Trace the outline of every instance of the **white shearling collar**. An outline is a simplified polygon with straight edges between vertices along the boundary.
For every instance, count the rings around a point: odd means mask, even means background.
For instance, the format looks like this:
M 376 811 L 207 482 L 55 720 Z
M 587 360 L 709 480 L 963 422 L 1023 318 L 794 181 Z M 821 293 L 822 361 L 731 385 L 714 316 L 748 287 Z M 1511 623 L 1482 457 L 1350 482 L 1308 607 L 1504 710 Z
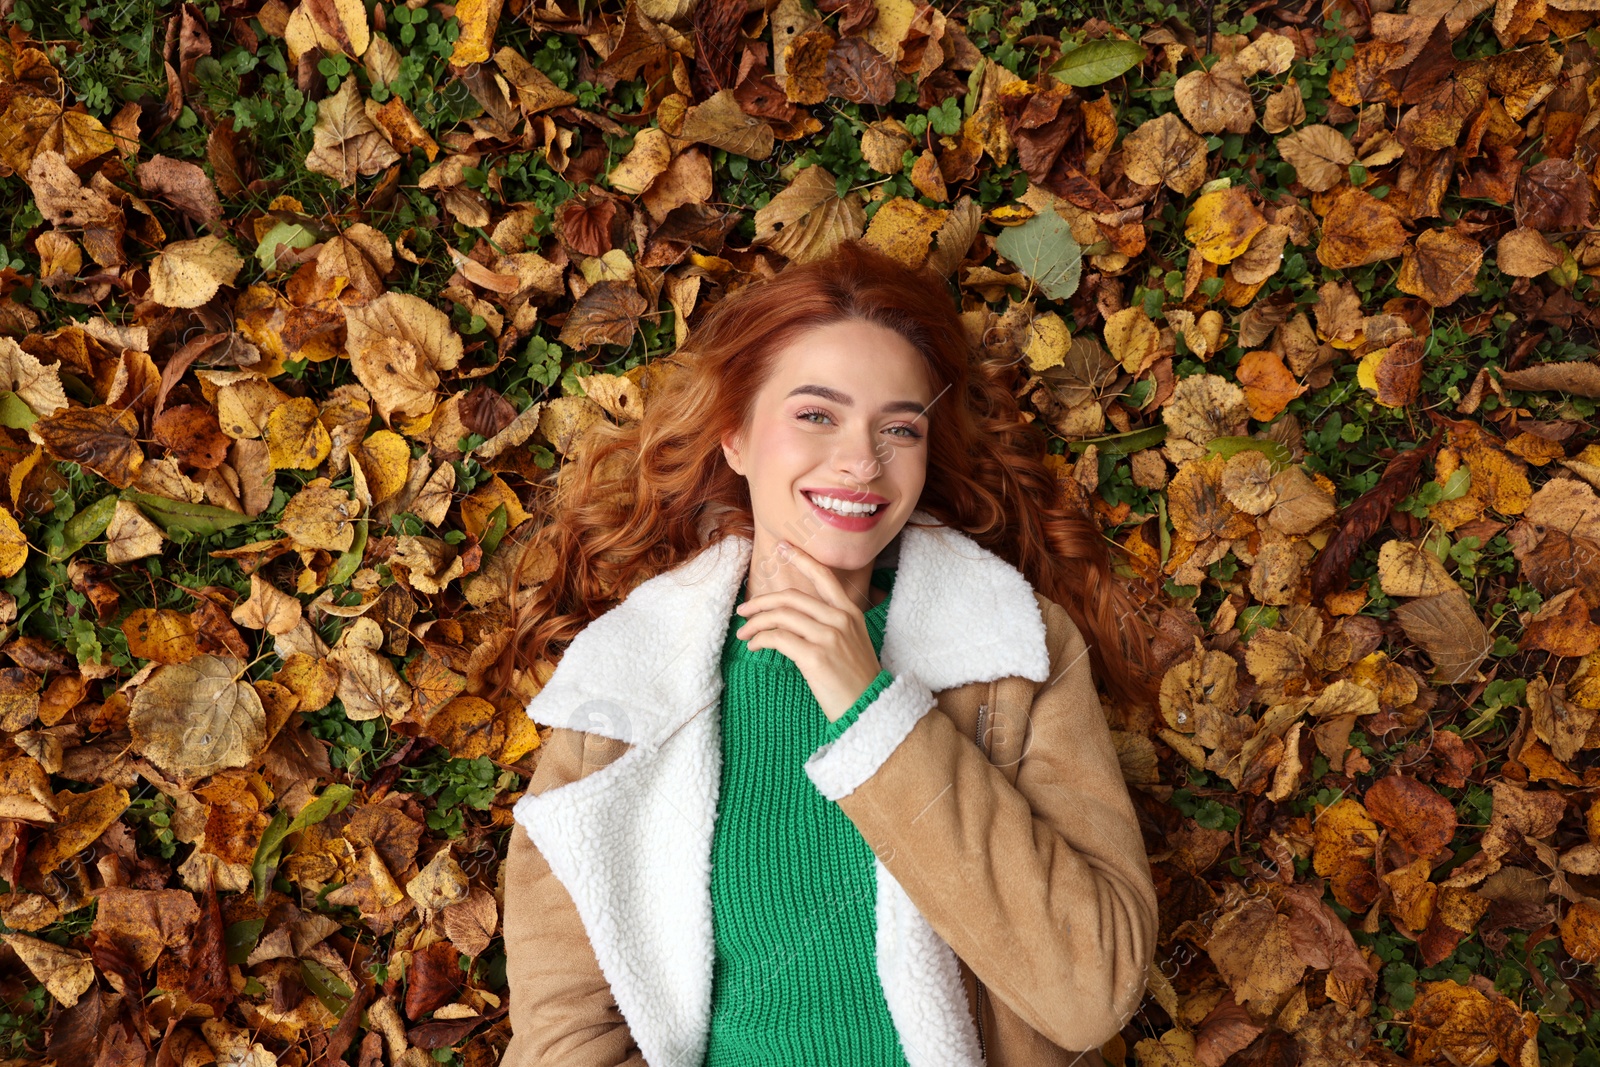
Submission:
M 599 734 L 655 750 L 687 720 L 721 699 L 720 656 L 740 585 L 748 574 L 753 545 L 748 537 L 734 535 L 720 539 L 689 560 L 640 584 L 616 606 L 591 621 L 571 642 L 546 685 L 528 704 L 527 712 L 536 722 Z M 932 529 L 909 524 L 939 522 L 920 508 L 876 562 L 882 566 L 898 551 L 895 583 L 879 662 L 894 675 L 911 670 L 933 691 L 1017 674 L 1039 682 L 1047 679 L 1049 662 L 1045 626 L 1030 584 L 1021 572 L 961 532 L 941 524 Z

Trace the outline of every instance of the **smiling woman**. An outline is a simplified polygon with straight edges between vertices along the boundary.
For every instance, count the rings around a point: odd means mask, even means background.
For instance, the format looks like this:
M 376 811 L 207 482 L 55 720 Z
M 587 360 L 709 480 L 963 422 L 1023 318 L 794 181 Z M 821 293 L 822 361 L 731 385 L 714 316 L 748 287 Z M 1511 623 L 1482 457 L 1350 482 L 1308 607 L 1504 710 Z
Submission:
M 1115 581 L 1096 523 L 1066 504 L 1038 427 L 1020 417 L 1006 369 L 978 361 L 944 283 L 853 243 L 732 294 L 711 310 L 650 391 L 641 420 L 597 426 L 563 480 L 530 560 L 549 576 L 517 601 L 517 637 L 488 677 L 495 690 L 521 693 L 535 722 L 553 727 L 516 818 L 506 868 L 505 938 L 513 1036 L 505 1064 L 842 1064 L 897 1067 L 1089 1064 L 1138 1007 L 1155 932 L 1155 890 L 1095 682 L 1120 703 L 1148 703 L 1156 674 L 1149 633 L 1128 590 Z

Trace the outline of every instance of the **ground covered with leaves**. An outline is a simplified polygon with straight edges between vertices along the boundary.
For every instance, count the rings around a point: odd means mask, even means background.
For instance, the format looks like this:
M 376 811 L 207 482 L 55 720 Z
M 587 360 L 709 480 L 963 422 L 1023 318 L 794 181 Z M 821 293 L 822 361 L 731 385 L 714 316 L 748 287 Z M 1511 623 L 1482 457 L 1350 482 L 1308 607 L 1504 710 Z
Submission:
M 500 860 L 541 739 L 517 695 L 485 700 L 484 669 L 507 644 L 512 561 L 548 512 L 559 472 L 591 424 L 635 418 L 695 317 L 743 285 L 857 237 L 949 279 L 980 358 L 1007 368 L 1056 455 L 1062 484 L 1119 546 L 1119 570 L 1151 591 L 1167 668 L 1158 708 L 1106 707 L 1146 832 L 1163 914 L 1147 1002 L 1105 1051 L 1112 1064 L 1600 1064 L 1600 722 L 1600 441 L 1595 440 L 1599 2 L 1587 0 L 1214 0 L 1214 4 L 876 0 L 376 0 L 157 5 L 153 0 L 4 0 L 0 103 L 0 1060 L 70 1064 L 493 1064 L 507 1041 Z

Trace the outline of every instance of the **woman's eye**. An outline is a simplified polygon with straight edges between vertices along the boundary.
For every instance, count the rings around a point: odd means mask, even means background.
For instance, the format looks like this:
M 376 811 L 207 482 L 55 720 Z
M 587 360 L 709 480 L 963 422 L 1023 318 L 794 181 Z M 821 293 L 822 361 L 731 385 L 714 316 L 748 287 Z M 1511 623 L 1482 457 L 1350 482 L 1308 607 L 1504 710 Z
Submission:
M 902 424 L 888 428 L 893 431 L 905 431 L 896 435 L 908 440 L 915 440 L 921 438 L 922 434 L 910 425 Z M 796 414 L 797 419 L 809 421 L 812 416 L 818 416 L 822 418 L 831 420 L 831 416 L 826 412 L 819 409 L 808 409 Z

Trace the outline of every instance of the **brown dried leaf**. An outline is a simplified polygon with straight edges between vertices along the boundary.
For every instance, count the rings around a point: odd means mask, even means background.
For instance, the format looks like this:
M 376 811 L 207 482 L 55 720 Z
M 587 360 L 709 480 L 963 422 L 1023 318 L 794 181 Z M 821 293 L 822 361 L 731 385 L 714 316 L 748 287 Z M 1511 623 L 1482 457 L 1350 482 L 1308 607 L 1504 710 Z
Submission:
M 626 345 L 630 343 L 640 318 L 649 308 L 649 304 L 633 283 L 626 281 L 602 281 L 590 287 L 573 307 L 559 335 L 562 344 L 578 348 L 600 343 Z
M 1187 196 L 1204 184 L 1207 167 L 1205 141 L 1186 126 L 1176 114 L 1167 112 L 1142 124 L 1125 138 L 1123 144 L 1124 166 L 1129 179 L 1144 185 L 1165 184 L 1175 192 Z
M 866 223 L 865 211 L 858 194 L 853 192 L 840 199 L 834 176 L 820 165 L 802 169 L 789 186 L 775 195 L 767 205 L 757 211 L 755 244 L 767 246 L 794 262 L 805 262 L 828 255 L 842 242 L 861 237 Z
M 1394 208 L 1363 190 L 1352 187 L 1343 190 L 1328 211 L 1323 221 L 1322 234 L 1316 253 L 1321 264 L 1332 269 L 1346 269 L 1402 255 L 1407 247 L 1407 235 Z
M 1418 235 L 1414 246 L 1406 249 L 1396 284 L 1399 291 L 1422 297 L 1433 307 L 1442 307 L 1475 290 L 1475 280 L 1483 259 L 1483 248 L 1456 228 L 1427 230 Z
M 1174 98 L 1184 118 L 1197 133 L 1250 132 L 1255 120 L 1254 108 L 1240 68 L 1231 61 L 1223 60 L 1210 69 L 1192 71 L 1178 80 L 1174 87 Z
M 317 119 L 313 132 L 313 146 L 305 161 L 306 169 L 332 178 L 342 186 L 354 186 L 358 175 L 373 175 L 399 161 L 400 157 L 368 115 L 365 102 L 360 96 L 355 77 L 344 78 L 337 92 L 319 102 Z
M 136 691 L 128 714 L 133 750 L 180 780 L 200 778 L 226 768 L 247 766 L 267 744 L 266 719 L 260 696 L 249 682 L 243 681 L 244 665 L 233 657 L 202 654 L 186 662 L 159 667 Z
M 1494 642 L 1475 611 L 1466 593 L 1457 586 L 1451 590 L 1398 605 L 1394 610 L 1406 632 L 1429 656 L 1435 665 L 1435 681 L 1447 684 L 1457 684 L 1473 679 L 1479 665 L 1492 649 Z
M 70 408 L 51 417 L 38 420 L 31 429 L 42 441 L 47 452 L 57 459 L 87 467 L 118 488 L 126 488 L 132 485 L 144 461 L 144 453 L 138 442 L 139 426 L 135 414 L 129 409 L 101 405 L 87 408 Z
M 1326 125 L 1314 123 L 1278 140 L 1279 154 L 1295 167 L 1298 180 L 1314 192 L 1325 191 L 1332 188 L 1347 177 L 1349 164 L 1355 160 L 1355 152 L 1348 139 L 1342 133 Z
M 722 89 L 702 103 L 689 108 L 685 115 L 681 135 L 686 140 L 699 142 L 756 160 L 764 160 L 771 155 L 775 142 L 772 127 L 764 121 L 745 114 L 731 89 Z

